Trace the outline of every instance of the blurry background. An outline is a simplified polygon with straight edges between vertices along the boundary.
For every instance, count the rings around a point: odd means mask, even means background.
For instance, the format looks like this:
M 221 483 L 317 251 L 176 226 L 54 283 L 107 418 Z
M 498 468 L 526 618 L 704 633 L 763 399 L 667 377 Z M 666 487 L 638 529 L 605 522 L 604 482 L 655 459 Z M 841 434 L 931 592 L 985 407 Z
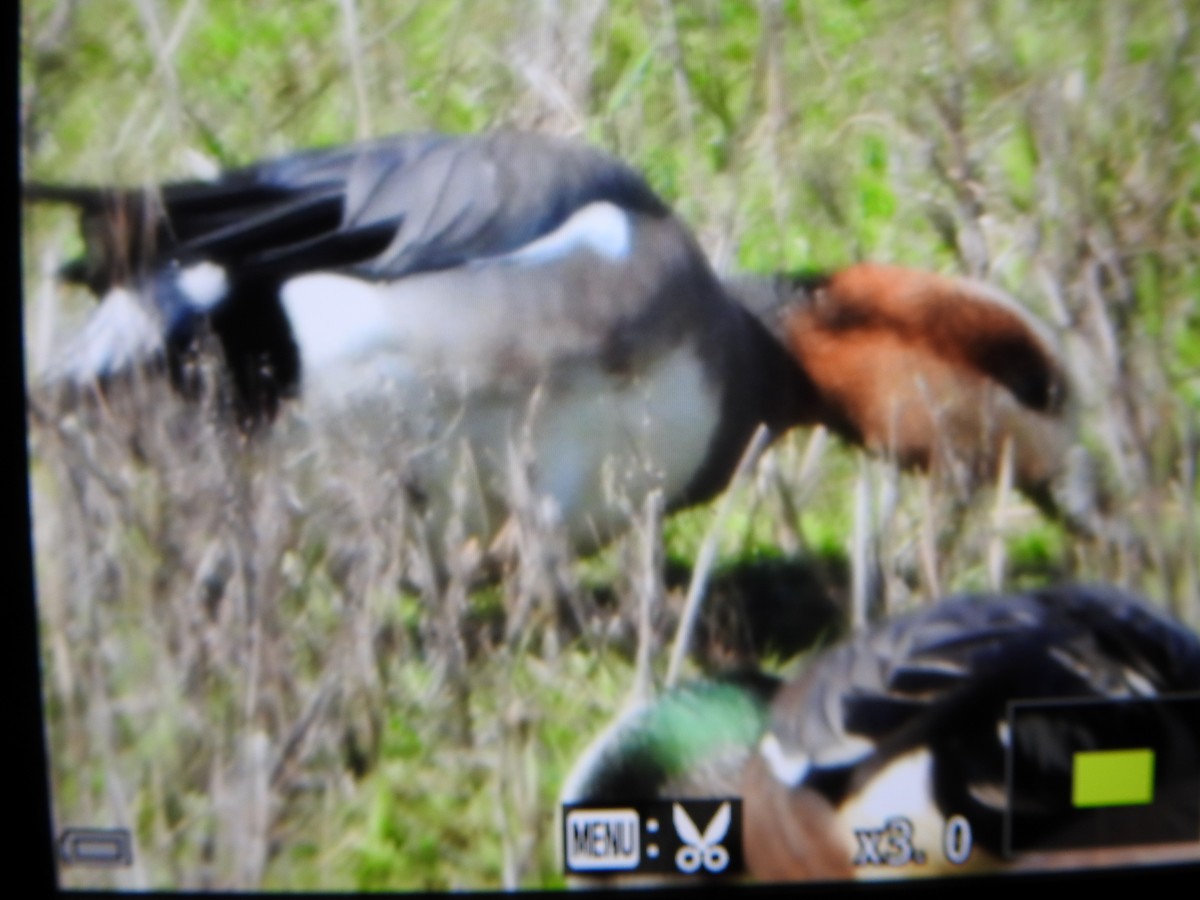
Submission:
M 448 585 L 420 588 L 421 549 L 405 541 L 403 492 L 382 473 L 333 463 L 316 482 L 298 457 L 331 452 L 249 440 L 149 384 L 129 403 L 61 410 L 31 392 L 30 441 L 38 584 L 56 825 L 131 828 L 136 861 L 130 870 L 62 869 L 67 886 L 306 889 L 471 888 L 560 885 L 553 804 L 566 771 L 634 687 L 639 647 L 653 681 L 662 680 L 692 561 L 713 526 L 721 546 L 685 675 L 755 664 L 778 670 L 850 626 L 852 560 L 869 569 L 872 614 L 919 604 L 944 593 L 1072 579 L 1113 581 L 1149 596 L 1200 628 L 1196 466 L 1200 423 L 1200 12 L 1194 3 L 894 2 L 607 0 L 500 2 L 376 0 L 246 3 L 239 0 L 27 0 L 22 4 L 21 135 L 24 175 L 42 180 L 141 183 L 202 175 L 271 154 L 405 130 L 469 132 L 504 124 L 583 137 L 636 165 L 697 233 L 720 270 L 787 271 L 871 259 L 977 276 L 1013 293 L 1059 335 L 1073 379 L 1079 428 L 1126 532 L 1081 538 L 1005 491 L 956 498 L 806 431 L 777 444 L 737 492 L 723 521 L 704 508 L 666 520 L 631 509 L 637 528 L 597 557 L 575 561 L 532 515 L 523 517 L 520 563 L 495 584 L 476 586 L 467 559 Z M 81 248 L 70 214 L 40 208 L 26 212 L 25 317 L 31 382 L 91 308 L 91 298 L 55 286 L 46 273 Z

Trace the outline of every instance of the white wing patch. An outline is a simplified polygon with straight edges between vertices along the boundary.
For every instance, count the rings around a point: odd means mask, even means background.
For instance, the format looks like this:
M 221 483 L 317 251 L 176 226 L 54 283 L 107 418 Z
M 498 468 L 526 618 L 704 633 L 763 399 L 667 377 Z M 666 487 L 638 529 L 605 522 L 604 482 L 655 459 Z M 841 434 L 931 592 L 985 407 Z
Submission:
M 609 202 L 594 202 L 576 212 L 554 231 L 507 255 L 480 263 L 500 261 L 528 265 L 544 264 L 570 255 L 580 249 L 587 249 L 610 260 L 619 261 L 629 257 L 632 243 L 632 228 L 627 213 Z

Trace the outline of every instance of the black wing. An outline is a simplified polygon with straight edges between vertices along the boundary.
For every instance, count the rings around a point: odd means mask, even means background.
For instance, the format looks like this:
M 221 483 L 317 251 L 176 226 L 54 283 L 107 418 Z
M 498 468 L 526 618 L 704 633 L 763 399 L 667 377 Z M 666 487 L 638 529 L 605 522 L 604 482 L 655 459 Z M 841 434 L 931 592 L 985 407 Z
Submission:
M 282 279 L 317 270 L 344 270 L 369 279 L 388 280 L 508 253 L 553 230 L 585 205 L 599 200 L 652 215 L 667 215 L 667 208 L 638 174 L 603 152 L 582 144 L 529 133 L 501 131 L 478 136 L 404 135 L 340 147 L 307 151 L 229 171 L 213 182 L 179 182 L 138 190 L 29 184 L 23 189 L 26 200 L 65 202 L 80 207 L 87 256 L 68 265 L 66 275 L 101 295 L 114 285 L 148 276 L 169 263 L 187 264 L 207 260 L 261 277 Z
M 1006 799 L 1006 759 L 1010 740 L 1008 713 L 1010 702 L 1066 699 L 1132 701 L 1200 690 L 1200 639 L 1184 627 L 1132 597 L 1110 588 L 1074 586 L 1011 596 L 960 597 L 897 620 L 822 658 L 808 675 L 785 690 L 776 702 L 770 729 L 783 747 L 803 753 L 812 763 L 804 784 L 822 791 L 835 804 L 861 788 L 887 763 L 918 747 L 927 747 L 933 759 L 934 800 L 945 815 L 956 812 L 970 817 L 981 845 L 1000 846 L 1001 816 Z M 1070 776 L 1072 746 L 1108 746 L 1116 736 L 1158 731 L 1186 757 L 1200 757 L 1200 723 L 1162 722 L 1162 713 L 1148 704 L 1128 704 L 1084 725 L 1062 722 L 1021 732 L 1019 752 L 1032 762 L 1031 788 L 1012 800 L 1015 808 L 1035 818 L 1042 812 L 1042 798 L 1062 791 Z

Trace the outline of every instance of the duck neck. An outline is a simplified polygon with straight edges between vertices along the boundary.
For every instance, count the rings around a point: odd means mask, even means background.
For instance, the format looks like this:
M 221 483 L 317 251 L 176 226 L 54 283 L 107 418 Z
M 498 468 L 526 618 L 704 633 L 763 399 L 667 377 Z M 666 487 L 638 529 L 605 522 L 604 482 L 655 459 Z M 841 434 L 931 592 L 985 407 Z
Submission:
M 760 381 L 753 390 L 760 399 L 762 420 L 777 434 L 799 426 L 823 425 L 852 440 L 855 436 L 853 423 L 828 403 L 804 365 L 791 349 L 787 326 L 789 314 L 796 304 L 807 302 L 811 291 L 827 279 L 822 273 L 800 275 L 786 274 L 729 276 L 723 282 L 727 293 L 746 312 L 753 350 L 747 357 L 755 359 Z

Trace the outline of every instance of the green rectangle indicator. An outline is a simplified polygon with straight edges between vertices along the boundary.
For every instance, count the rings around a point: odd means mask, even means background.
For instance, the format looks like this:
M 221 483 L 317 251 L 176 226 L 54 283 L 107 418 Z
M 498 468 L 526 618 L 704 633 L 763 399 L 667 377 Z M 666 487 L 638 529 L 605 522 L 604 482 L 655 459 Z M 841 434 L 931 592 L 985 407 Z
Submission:
M 1146 805 L 1154 801 L 1154 752 L 1149 749 L 1076 752 L 1073 757 L 1072 803 L 1075 808 Z

